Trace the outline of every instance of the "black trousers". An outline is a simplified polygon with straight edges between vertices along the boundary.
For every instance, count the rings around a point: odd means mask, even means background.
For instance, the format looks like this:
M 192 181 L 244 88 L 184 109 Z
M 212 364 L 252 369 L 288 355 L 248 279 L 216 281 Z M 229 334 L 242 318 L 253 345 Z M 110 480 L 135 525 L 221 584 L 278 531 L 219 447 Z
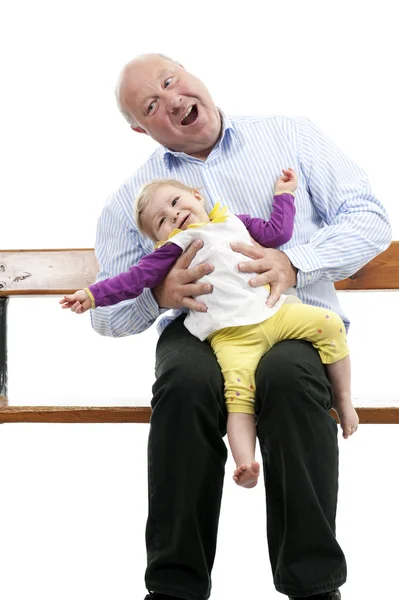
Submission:
M 207 600 L 211 590 L 211 573 L 214 561 L 227 450 L 222 438 L 226 432 L 226 413 L 221 372 L 212 350 L 207 342 L 201 342 L 187 331 L 181 317 L 165 329 L 158 342 L 156 354 L 156 381 L 154 385 L 148 451 L 149 511 L 146 531 L 147 557 L 146 586 L 149 590 L 189 600 Z M 256 399 L 257 431 L 262 455 L 266 489 L 267 529 L 270 560 L 276 589 L 285 595 L 306 596 L 332 590 L 346 581 L 346 561 L 335 535 L 335 524 L 338 484 L 338 452 L 336 423 L 329 413 L 332 401 L 332 390 L 317 352 L 310 343 L 292 340 L 279 343 L 260 360 L 256 375 L 257 394 Z

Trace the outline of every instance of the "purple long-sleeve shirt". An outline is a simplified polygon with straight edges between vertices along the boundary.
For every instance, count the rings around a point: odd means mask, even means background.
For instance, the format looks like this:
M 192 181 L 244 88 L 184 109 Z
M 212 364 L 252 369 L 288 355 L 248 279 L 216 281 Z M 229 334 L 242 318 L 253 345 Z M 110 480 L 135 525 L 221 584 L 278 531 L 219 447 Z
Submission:
M 130 267 L 129 271 L 121 273 L 114 277 L 93 284 L 88 287 L 94 298 L 96 307 L 113 305 L 126 300 L 135 298 L 141 294 L 145 288 L 153 288 L 161 283 L 183 250 L 176 244 L 169 243 L 162 246 L 150 254 L 143 257 L 137 264 Z M 294 197 L 289 192 L 274 196 L 271 216 L 269 222 L 259 218 L 251 218 L 248 214 L 237 215 L 247 229 L 253 239 L 263 246 L 269 248 L 275 248 L 289 241 L 292 235 L 295 215 Z

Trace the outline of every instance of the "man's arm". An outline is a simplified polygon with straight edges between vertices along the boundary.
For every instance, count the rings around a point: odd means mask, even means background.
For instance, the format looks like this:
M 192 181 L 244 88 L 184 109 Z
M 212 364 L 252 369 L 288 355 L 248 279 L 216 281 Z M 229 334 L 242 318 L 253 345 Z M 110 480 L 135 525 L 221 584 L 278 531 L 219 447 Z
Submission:
M 289 140 L 297 154 L 300 167 L 307 183 L 308 191 L 315 206 L 327 226 L 318 230 L 306 244 L 285 248 L 283 252 L 257 248 L 255 257 L 253 247 L 237 244 L 234 249 L 250 257 L 253 261 L 243 263 L 239 270 L 247 272 L 259 273 L 250 282 L 255 287 L 270 283 L 272 291 L 267 304 L 273 306 L 287 286 L 295 284 L 299 288 L 319 280 L 334 281 L 344 279 L 358 270 L 387 247 L 391 240 L 391 229 L 385 209 L 372 193 L 365 173 L 313 124 L 307 120 L 301 120 L 298 126 L 296 138 Z M 290 135 L 282 127 L 282 135 Z
M 131 266 L 128 270 L 108 279 L 95 283 L 88 288 L 93 296 L 95 305 L 93 308 L 109 306 L 116 304 L 125 300 L 130 300 L 136 298 L 143 292 L 145 288 L 152 288 L 158 286 L 163 280 L 182 252 L 180 247 L 172 243 L 168 243 L 151 253 L 145 256 L 135 265 Z
M 337 281 L 350 276 L 388 247 L 391 241 L 392 232 L 386 210 L 373 194 L 366 174 L 312 123 L 306 120 L 299 128 L 298 137 L 298 152 L 301 168 L 307 182 L 307 186 L 313 202 L 319 214 L 327 226 L 316 232 L 307 244 L 283 249 L 291 263 L 298 269 L 297 278 L 297 287 L 302 287 L 318 280 Z
M 293 232 L 295 212 L 294 199 L 293 194 L 287 192 L 275 195 L 273 200 L 272 211 L 269 222 L 259 218 L 252 218 L 248 215 L 237 215 L 239 219 L 243 222 L 253 239 L 266 248 L 276 248 L 284 244 L 290 240 Z

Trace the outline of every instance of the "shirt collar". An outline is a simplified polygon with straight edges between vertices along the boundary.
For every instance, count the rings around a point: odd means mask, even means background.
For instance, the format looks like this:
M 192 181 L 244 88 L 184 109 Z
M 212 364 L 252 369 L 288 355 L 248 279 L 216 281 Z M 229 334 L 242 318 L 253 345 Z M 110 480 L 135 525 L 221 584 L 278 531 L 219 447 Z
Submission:
M 219 148 L 230 135 L 238 140 L 238 136 L 234 128 L 234 126 L 229 117 L 223 113 L 219 108 L 218 110 L 221 116 L 222 126 L 222 131 L 221 136 L 217 143 L 211 152 L 209 156 Z M 168 169 L 170 168 L 170 160 L 174 157 L 184 160 L 190 161 L 194 161 L 201 160 L 190 156 L 183 152 L 176 152 L 164 146 L 160 146 L 160 152 L 162 153 L 165 164 Z

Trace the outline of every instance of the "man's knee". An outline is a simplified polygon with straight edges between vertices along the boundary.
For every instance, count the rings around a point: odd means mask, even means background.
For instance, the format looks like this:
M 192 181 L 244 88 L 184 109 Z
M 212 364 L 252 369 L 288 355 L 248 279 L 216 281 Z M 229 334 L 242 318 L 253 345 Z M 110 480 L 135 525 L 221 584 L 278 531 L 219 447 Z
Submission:
M 185 354 L 180 353 L 174 357 L 170 356 L 168 362 L 159 374 L 153 386 L 153 398 L 152 405 L 153 409 L 161 402 L 168 405 L 168 409 L 180 411 L 196 413 L 210 410 L 218 412 L 220 409 L 225 410 L 223 392 L 223 380 L 220 369 L 213 353 L 200 357 L 189 353 Z
M 210 389 L 217 389 L 223 386 L 222 376 L 217 364 L 208 363 L 207 365 L 199 364 L 188 356 L 185 360 L 181 355 L 175 363 L 171 362 L 168 366 L 158 377 L 154 387 L 161 386 L 176 393 L 200 395 Z
M 258 366 L 256 377 L 257 398 L 262 402 L 267 401 L 268 403 L 297 401 L 298 394 L 308 394 L 321 397 L 329 399 L 331 395 L 331 387 L 326 376 L 325 368 L 321 362 L 319 354 L 313 347 L 311 343 L 297 340 L 287 340 L 279 343 L 263 356 Z

